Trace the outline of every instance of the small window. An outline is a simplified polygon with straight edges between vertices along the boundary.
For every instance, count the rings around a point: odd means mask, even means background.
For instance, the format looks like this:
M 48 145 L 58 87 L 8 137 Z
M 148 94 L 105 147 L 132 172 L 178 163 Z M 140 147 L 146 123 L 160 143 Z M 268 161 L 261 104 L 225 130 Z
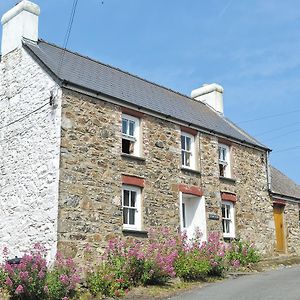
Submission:
M 123 186 L 122 195 L 123 220 L 123 227 L 126 229 L 131 229 L 140 230 L 141 228 L 141 189 L 137 187 L 131 186 Z
M 181 152 L 182 166 L 185 167 L 190 168 L 194 168 L 195 166 L 195 157 L 194 140 L 194 136 L 191 135 L 186 133 L 181 133 Z
M 231 177 L 230 164 L 230 153 L 229 148 L 227 145 L 219 144 L 218 150 L 219 160 L 219 176 L 224 177 L 226 177 L 230 178 Z
M 123 114 L 122 117 L 122 153 L 131 154 L 137 156 L 139 156 L 140 152 L 139 147 L 140 143 L 139 138 L 139 119 L 132 116 L 127 115 Z
M 232 202 L 226 201 L 222 201 L 222 217 L 223 237 L 226 238 L 233 238 L 235 237 L 234 218 L 234 205 Z

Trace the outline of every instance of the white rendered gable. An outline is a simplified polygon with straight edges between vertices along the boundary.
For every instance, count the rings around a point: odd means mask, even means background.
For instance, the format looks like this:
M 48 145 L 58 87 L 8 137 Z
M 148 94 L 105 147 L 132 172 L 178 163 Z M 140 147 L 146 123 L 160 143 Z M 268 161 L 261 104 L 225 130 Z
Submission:
M 59 179 L 60 136 L 61 120 L 61 90 L 51 78 L 30 56 L 23 48 L 19 48 L 3 57 L 0 67 L 0 175 L 0 252 L 4 246 L 9 248 L 11 257 L 20 255 L 29 249 L 36 243 L 41 243 L 49 250 L 48 260 L 52 260 L 56 254 L 57 240 L 58 195 Z M 51 91 L 54 95 L 57 106 L 54 108 L 49 105 Z

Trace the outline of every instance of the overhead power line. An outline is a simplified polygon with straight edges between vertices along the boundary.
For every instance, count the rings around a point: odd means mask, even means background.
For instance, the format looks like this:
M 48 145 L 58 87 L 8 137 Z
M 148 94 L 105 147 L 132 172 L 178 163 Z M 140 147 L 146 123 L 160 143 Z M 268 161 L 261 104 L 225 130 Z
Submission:
M 259 136 L 264 135 L 268 133 L 271 133 L 275 131 L 279 131 L 279 130 L 291 127 L 295 125 L 296 125 L 300 124 L 300 122 L 297 122 L 293 123 L 283 126 L 272 129 L 265 131 L 264 131 L 253 135 L 255 136 Z
M 293 147 L 282 149 L 276 150 L 272 152 L 272 154 L 277 153 L 285 152 L 294 150 L 300 148 L 300 145 L 298 145 Z
M 300 108 L 295 110 L 282 113 L 270 115 L 268 115 L 261 117 L 253 119 L 251 119 L 243 121 L 235 122 L 238 124 L 250 123 L 251 122 L 263 120 L 268 119 L 274 118 L 286 115 L 292 114 L 298 112 L 300 112 Z
M 74 0 L 73 3 L 71 13 L 67 30 L 65 37 L 63 46 L 63 50 L 59 63 L 57 73 L 59 77 L 61 70 L 62 67 L 65 54 L 69 40 L 71 32 L 73 25 L 75 15 L 78 3 L 79 0 Z
M 4 125 L 5 126 L 0 127 L 0 130 L 8 127 L 18 122 L 20 122 L 27 118 L 31 115 L 39 111 L 46 106 L 49 105 L 49 100 L 48 102 L 39 107 L 25 115 L 9 123 Z M 43 100 L 47 100 L 46 99 L 48 100 L 49 99 L 47 98 Z

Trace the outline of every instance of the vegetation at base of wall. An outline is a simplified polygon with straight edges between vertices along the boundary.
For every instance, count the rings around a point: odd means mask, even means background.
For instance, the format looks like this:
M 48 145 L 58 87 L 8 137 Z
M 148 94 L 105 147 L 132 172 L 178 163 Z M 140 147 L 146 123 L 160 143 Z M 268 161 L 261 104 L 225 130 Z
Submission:
M 65 259 L 58 254 L 55 264 L 50 268 L 47 267 L 47 262 L 45 258 L 46 252 L 42 245 L 36 244 L 33 250 L 23 255 L 20 259 L 19 263 L 11 264 L 7 259 L 8 253 L 6 248 L 4 252 L 4 260 L 6 261 L 0 268 L 0 289 L 6 291 L 11 300 L 60 300 L 58 299 L 66 300 L 75 295 L 77 286 L 81 279 L 78 271 L 72 259 Z
M 256 263 L 260 260 L 260 256 L 259 253 L 255 247 L 254 243 L 251 243 L 240 240 L 234 240 L 236 241 L 232 241 L 228 247 L 226 254 L 227 259 L 231 262 L 231 265 L 236 266 L 238 267 L 239 265 L 244 266 L 246 266 L 252 263 Z
M 162 285 L 168 282 L 171 278 L 178 277 L 185 281 L 204 280 L 211 276 L 223 276 L 229 268 L 236 268 L 257 262 L 260 257 L 253 244 L 239 240 L 225 243 L 220 240 L 219 234 L 213 232 L 208 236 L 207 241 L 201 242 L 201 235 L 198 231 L 193 239 L 189 241 L 185 233 L 177 236 L 172 235 L 168 228 L 161 228 L 157 230 L 150 230 L 148 239 L 143 241 L 131 239 L 114 239 L 109 242 L 105 252 L 101 257 L 101 261 L 88 270 L 78 269 L 73 260 L 58 255 L 55 264 L 48 269 L 45 258 L 45 250 L 37 245 L 29 254 L 25 254 L 21 259 L 20 264 L 13 265 L 8 263 L 3 264 L 0 268 L 0 291 L 5 289 L 12 299 L 28 300 L 26 299 L 66 300 L 74 298 L 83 273 L 87 274 L 85 285 L 90 293 L 95 296 L 121 297 L 127 293 L 133 286 Z

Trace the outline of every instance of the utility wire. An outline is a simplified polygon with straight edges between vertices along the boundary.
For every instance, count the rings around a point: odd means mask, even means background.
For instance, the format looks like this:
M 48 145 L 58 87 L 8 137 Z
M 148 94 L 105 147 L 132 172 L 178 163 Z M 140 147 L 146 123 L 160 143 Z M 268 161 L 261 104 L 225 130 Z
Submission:
M 72 8 L 69 22 L 67 30 L 65 37 L 63 46 L 63 50 L 58 67 L 57 72 L 58 78 L 60 75 L 61 69 L 62 67 L 65 54 L 68 43 L 70 36 L 73 24 L 76 11 L 78 3 L 78 0 L 74 0 Z
M 236 122 L 237 124 L 248 123 L 252 122 L 257 121 L 268 119 L 274 118 L 286 115 L 291 114 L 298 112 L 300 112 L 300 109 L 295 109 L 297 110 L 290 111 L 283 113 L 275 114 L 271 115 L 267 115 L 263 117 L 252 119 L 247 120 L 243 121 Z
M 0 130 L 8 127 L 18 122 L 21 122 L 22 121 L 31 115 L 37 112 L 46 106 L 49 105 L 49 102 L 46 103 L 32 111 L 25 115 L 5 125 L 1 127 L 0 126 Z M 48 100 L 49 99 L 47 98 L 43 100 L 47 100 L 46 99 Z
M 272 133 L 272 132 L 287 128 L 288 128 L 295 125 L 300 124 L 300 122 L 297 122 L 283 126 L 272 129 L 262 132 L 255 134 L 252 135 L 259 136 L 264 135 L 268 133 Z
M 283 149 L 279 149 L 279 150 L 272 151 L 272 155 L 274 153 L 278 153 L 285 152 L 293 150 L 300 148 L 300 145 L 299 145 L 292 147 Z
M 275 136 L 270 138 L 264 139 L 264 141 L 270 141 L 272 140 L 281 138 L 287 136 L 285 135 L 289 135 L 293 133 L 298 132 L 300 131 L 300 128 L 295 130 L 289 131 L 280 135 Z

